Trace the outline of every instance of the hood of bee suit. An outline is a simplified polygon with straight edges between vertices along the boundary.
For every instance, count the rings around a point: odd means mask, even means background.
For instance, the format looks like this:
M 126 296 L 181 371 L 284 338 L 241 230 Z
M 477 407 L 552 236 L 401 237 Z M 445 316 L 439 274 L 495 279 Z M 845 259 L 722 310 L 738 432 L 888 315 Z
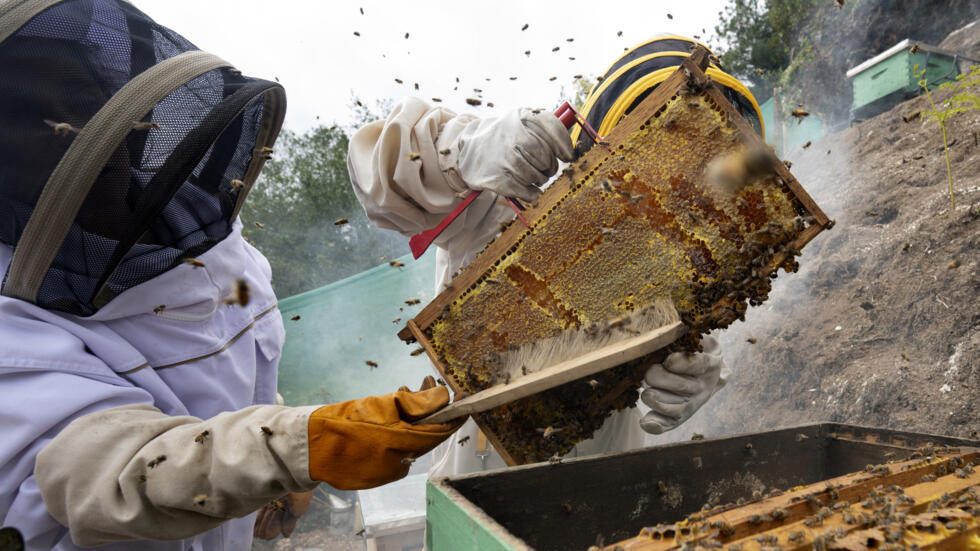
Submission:
M 608 135 L 618 122 L 635 108 L 689 56 L 695 45 L 704 45 L 688 37 L 662 34 L 629 49 L 608 68 L 590 92 L 580 111 L 590 124 L 602 136 Z M 711 62 L 706 72 L 720 87 L 723 93 L 741 115 L 764 137 L 764 124 L 758 104 L 749 89 L 738 80 L 724 72 L 716 62 Z M 592 147 L 592 140 L 576 124 L 571 133 L 571 139 L 576 148 L 576 154 L 580 154 Z
M 125 0 L 0 0 L 0 177 L 0 241 L 14 249 L 0 293 L 51 310 L 89 317 L 122 293 L 207 252 L 231 233 L 235 219 L 281 128 L 285 107 L 285 91 L 276 83 L 248 77 L 217 56 L 201 51 L 181 36 L 157 24 Z

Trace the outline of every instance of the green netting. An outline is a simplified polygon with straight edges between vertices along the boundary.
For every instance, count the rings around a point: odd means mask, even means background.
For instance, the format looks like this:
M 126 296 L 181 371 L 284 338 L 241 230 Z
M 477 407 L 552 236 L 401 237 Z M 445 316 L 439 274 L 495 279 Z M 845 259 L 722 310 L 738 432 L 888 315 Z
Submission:
M 417 261 L 408 256 L 398 259 L 405 267 L 396 268 L 387 263 L 329 285 L 281 300 L 279 304 L 286 328 L 286 340 L 279 370 L 279 391 L 289 406 L 311 405 L 336 402 L 394 391 L 403 384 L 416 389 L 425 375 L 434 374 L 434 369 L 425 354 L 413 357 L 408 353 L 416 347 L 405 344 L 395 334 L 433 298 L 435 253 L 431 252 Z M 408 306 L 404 301 L 411 298 L 420 299 L 420 305 Z M 377 369 L 366 365 L 366 360 L 378 363 Z M 290 318 L 298 315 L 300 319 L 295 321 Z

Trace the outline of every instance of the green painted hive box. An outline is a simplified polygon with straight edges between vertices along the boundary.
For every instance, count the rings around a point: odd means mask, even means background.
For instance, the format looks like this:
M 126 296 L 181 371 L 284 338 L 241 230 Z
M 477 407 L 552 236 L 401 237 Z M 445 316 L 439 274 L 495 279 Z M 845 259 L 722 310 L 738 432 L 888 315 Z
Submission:
M 585 550 L 594 544 L 611 551 L 617 542 L 637 536 L 644 527 L 676 522 L 699 510 L 707 503 L 716 505 L 756 499 L 753 494 L 777 489 L 786 490 L 861 471 L 868 465 L 908 459 L 919 448 L 926 445 L 978 447 L 980 442 L 948 437 L 830 423 L 825 423 L 745 435 L 678 443 L 614 454 L 579 458 L 556 463 L 541 463 L 428 481 L 426 499 L 426 550 L 431 551 L 516 551 Z
M 924 78 L 928 81 L 930 89 L 955 78 L 959 73 L 957 66 L 958 54 L 906 39 L 889 49 L 849 70 L 846 74 L 852 83 L 853 97 L 851 112 L 852 120 L 862 120 L 886 111 L 899 102 L 914 96 L 920 92 L 918 72 L 925 70 Z

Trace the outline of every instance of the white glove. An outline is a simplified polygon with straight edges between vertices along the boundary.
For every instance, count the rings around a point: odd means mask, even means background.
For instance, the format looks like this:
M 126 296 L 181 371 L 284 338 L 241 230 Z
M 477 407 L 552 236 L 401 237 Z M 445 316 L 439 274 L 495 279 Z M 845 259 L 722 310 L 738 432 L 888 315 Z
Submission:
M 680 352 L 676 352 L 668 356 L 663 364 L 654 364 L 648 370 L 644 377 L 645 388 L 641 394 L 641 401 L 652 409 L 640 421 L 641 428 L 650 434 L 660 434 L 675 428 L 687 420 L 717 391 L 725 385 L 730 373 L 722 357 L 721 348 L 717 340 L 711 336 L 704 336 L 701 341 L 704 352 L 691 354 Z
M 547 182 L 558 170 L 558 159 L 569 162 L 575 158 L 568 130 L 551 112 L 541 111 L 536 114 L 530 109 L 522 108 L 507 113 L 499 118 L 474 120 L 466 126 L 448 152 L 448 163 L 454 164 L 459 176 L 470 189 L 491 191 L 505 197 L 516 197 L 531 202 L 542 192 L 538 186 Z

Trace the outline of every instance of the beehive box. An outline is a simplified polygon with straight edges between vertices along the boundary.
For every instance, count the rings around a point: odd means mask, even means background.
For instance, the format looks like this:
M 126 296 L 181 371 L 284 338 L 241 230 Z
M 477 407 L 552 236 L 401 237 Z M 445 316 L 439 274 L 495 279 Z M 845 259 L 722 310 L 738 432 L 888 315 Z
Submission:
M 742 551 L 757 550 L 768 543 L 754 539 L 765 533 L 780 538 L 770 549 L 811 549 L 816 538 L 833 531 L 835 538 L 822 549 L 831 549 L 844 537 L 836 537 L 838 527 L 851 535 L 865 529 L 862 515 L 905 513 L 904 522 L 920 524 L 918 536 L 941 549 L 971 549 L 953 538 L 975 535 L 978 517 L 963 518 L 980 512 L 970 495 L 980 480 L 968 465 L 977 460 L 979 442 L 941 436 L 827 423 L 731 437 L 685 442 L 621 453 L 526 466 L 430 481 L 427 490 L 427 548 L 431 551 L 479 549 L 483 551 L 524 550 L 586 550 L 597 543 L 608 551 L 619 547 L 626 550 L 681 549 L 684 542 L 710 544 L 708 537 L 722 541 L 724 550 L 747 538 Z M 840 526 L 845 500 L 857 522 Z M 967 522 L 966 531 L 955 525 L 947 534 L 943 518 L 960 517 L 947 522 Z M 816 516 L 825 506 L 835 513 L 816 524 Z M 789 543 L 790 533 L 804 531 L 804 539 Z M 907 548 L 917 536 L 910 530 Z M 702 513 L 705 503 L 717 509 Z M 871 507 L 861 505 L 871 495 Z
M 708 62 L 706 49 L 700 48 L 607 136 L 608 148 L 596 146 L 563 173 L 525 214 L 531 227 L 513 223 L 400 332 L 401 338 L 418 340 L 455 393 L 473 393 L 508 381 L 498 360 L 501 352 L 552 336 L 566 329 L 602 323 L 666 299 L 672 301 L 691 331 L 683 346 L 695 350 L 700 334 L 727 325 L 744 314 L 748 302 L 757 304 L 766 299 L 776 269 L 795 270 L 794 254 L 831 223 L 779 160 L 772 158 L 763 175 L 731 195 L 704 183 L 709 161 L 732 152 L 766 146 L 703 73 Z M 636 388 L 649 362 L 641 358 L 592 377 L 598 384 L 575 381 L 475 416 L 477 422 L 508 464 L 524 464 L 567 453 L 577 442 L 589 438 L 613 411 L 636 405 Z M 546 427 L 557 429 L 549 439 L 541 436 Z
M 926 78 L 930 89 L 954 79 L 959 73 L 957 65 L 957 54 L 932 46 L 914 42 L 909 39 L 905 39 L 893 47 L 847 71 L 846 75 L 851 80 L 853 96 L 851 111 L 853 119 L 865 119 L 889 109 L 897 103 L 921 93 L 921 88 L 918 83 L 921 78 Z M 918 73 L 924 70 L 924 74 L 920 77 Z

